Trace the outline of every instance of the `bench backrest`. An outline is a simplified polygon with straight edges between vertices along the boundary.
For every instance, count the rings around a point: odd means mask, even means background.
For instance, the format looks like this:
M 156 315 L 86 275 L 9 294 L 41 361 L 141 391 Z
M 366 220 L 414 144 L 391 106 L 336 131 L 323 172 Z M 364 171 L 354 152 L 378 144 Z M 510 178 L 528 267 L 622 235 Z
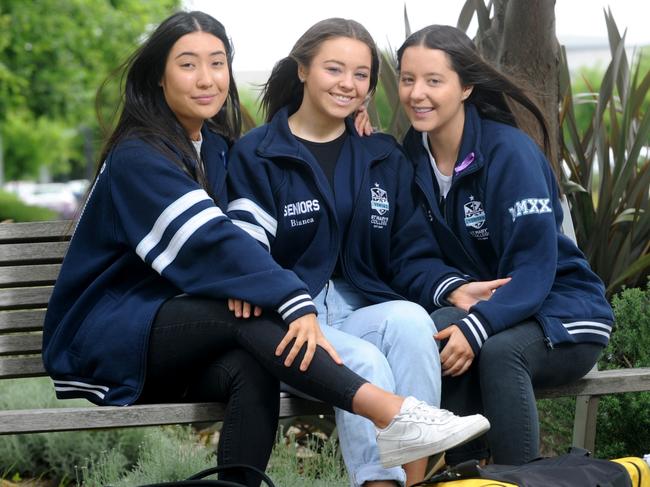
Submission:
M 41 358 L 42 326 L 45 314 L 45 310 L 69 242 L 72 226 L 69 221 L 54 221 L 31 223 L 10 223 L 0 224 L 0 379 L 7 378 L 32 377 L 45 375 Z

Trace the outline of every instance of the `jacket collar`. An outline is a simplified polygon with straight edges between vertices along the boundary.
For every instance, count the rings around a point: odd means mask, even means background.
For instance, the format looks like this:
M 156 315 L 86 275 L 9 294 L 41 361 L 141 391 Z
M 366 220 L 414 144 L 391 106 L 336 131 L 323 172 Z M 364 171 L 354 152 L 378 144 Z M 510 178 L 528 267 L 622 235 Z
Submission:
M 267 126 L 267 130 L 257 149 L 257 154 L 264 158 L 279 157 L 285 157 L 303 160 L 311 160 L 311 154 L 307 155 L 308 150 L 295 137 L 290 131 L 288 123 L 288 108 L 284 107 L 275 114 Z M 345 121 L 348 138 L 354 152 L 361 151 L 366 154 L 363 159 L 373 161 L 386 158 L 395 147 L 394 143 L 390 143 L 389 139 L 382 137 L 366 136 L 362 137 L 358 135 L 352 119 L 348 117 Z
M 211 130 L 204 124 L 201 130 L 202 138 L 201 152 L 203 157 L 210 156 L 214 154 L 220 154 L 225 159 L 225 155 L 228 151 L 229 147 L 227 140 L 221 135 Z

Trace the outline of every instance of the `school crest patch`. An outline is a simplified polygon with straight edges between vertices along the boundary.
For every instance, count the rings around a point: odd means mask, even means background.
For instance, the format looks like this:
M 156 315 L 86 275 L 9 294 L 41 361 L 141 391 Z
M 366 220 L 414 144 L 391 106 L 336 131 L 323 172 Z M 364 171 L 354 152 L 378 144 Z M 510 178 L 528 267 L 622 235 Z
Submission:
M 464 214 L 465 216 L 464 221 L 470 235 L 475 238 L 481 240 L 487 239 L 489 235 L 487 228 L 483 228 L 486 221 L 486 217 L 482 202 L 475 200 L 473 196 L 470 196 L 470 201 L 464 204 Z
M 375 183 L 375 187 L 371 187 L 371 208 L 377 212 L 378 214 L 383 215 L 389 211 L 389 203 L 388 199 L 387 192 L 379 187 L 378 183 Z
M 390 211 L 390 204 L 388 198 L 387 192 L 380 187 L 378 182 L 373 185 L 375 186 L 370 188 L 371 196 L 371 210 L 375 211 L 377 215 L 371 213 L 371 223 L 374 228 L 384 228 L 388 222 L 388 216 L 384 216 Z

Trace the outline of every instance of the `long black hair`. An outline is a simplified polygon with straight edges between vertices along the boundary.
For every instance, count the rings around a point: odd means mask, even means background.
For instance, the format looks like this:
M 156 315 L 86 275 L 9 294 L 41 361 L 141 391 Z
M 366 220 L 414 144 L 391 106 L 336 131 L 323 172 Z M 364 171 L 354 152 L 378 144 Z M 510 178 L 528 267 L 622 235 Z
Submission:
M 375 43 L 368 31 L 359 23 L 353 20 L 338 18 L 329 18 L 316 23 L 305 32 L 294 45 L 288 57 L 284 58 L 276 63 L 269 78 L 262 91 L 261 105 L 267 121 L 271 120 L 274 115 L 284 106 L 288 106 L 290 114 L 298 109 L 303 99 L 303 85 L 298 76 L 298 65 L 309 67 L 313 59 L 317 54 L 323 42 L 335 38 L 343 37 L 359 40 L 369 47 L 371 54 L 371 70 L 369 84 L 369 95 L 373 94 L 377 86 L 379 69 L 379 53 Z
M 196 163 L 198 157 L 189 136 L 166 102 L 160 82 L 164 73 L 168 55 L 176 41 L 183 36 L 195 32 L 205 32 L 213 35 L 222 41 L 225 47 L 230 79 L 228 96 L 221 110 L 213 117 L 206 121 L 208 127 L 233 142 L 240 135 L 241 127 L 240 103 L 232 69 L 233 50 L 223 25 L 211 16 L 199 11 L 175 13 L 162 22 L 142 45 L 104 81 L 97 92 L 96 107 L 100 121 L 102 94 L 108 83 L 116 76 L 120 75 L 120 105 L 117 111 L 121 110 L 118 122 L 103 146 L 98 167 L 103 162 L 112 148 L 121 141 L 130 137 L 137 137 L 146 141 L 196 178 L 203 188 L 211 194 L 202 166 Z
M 482 116 L 517 127 L 516 118 L 508 104 L 507 99 L 512 99 L 528 110 L 537 120 L 543 133 L 545 151 L 550 154 L 550 140 L 548 126 L 545 116 L 537 104 L 528 96 L 523 88 L 513 80 L 493 67 L 481 57 L 474 43 L 464 32 L 451 26 L 443 25 L 430 25 L 410 35 L 397 51 L 398 73 L 401 69 L 401 60 L 406 49 L 413 46 L 422 46 L 443 51 L 447 54 L 451 67 L 458 75 L 463 86 L 473 86 L 473 90 L 465 102 L 474 104 Z

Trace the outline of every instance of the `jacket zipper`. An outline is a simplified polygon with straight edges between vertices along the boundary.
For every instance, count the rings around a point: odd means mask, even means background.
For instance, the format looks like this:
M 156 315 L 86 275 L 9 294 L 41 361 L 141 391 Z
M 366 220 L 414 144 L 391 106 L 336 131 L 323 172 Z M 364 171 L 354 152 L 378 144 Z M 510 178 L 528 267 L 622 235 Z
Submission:
M 348 249 L 347 245 L 342 253 L 341 266 L 345 278 L 357 289 L 365 293 L 369 293 L 369 291 L 365 290 L 355 279 L 352 274 L 348 269 L 347 265 Z M 354 212 L 350 221 L 350 228 L 353 228 L 360 212 L 360 202 L 362 195 L 362 191 L 359 191 L 354 202 Z M 370 167 L 377 161 L 372 161 L 365 169 L 360 188 L 364 188 L 367 183 Z M 397 293 L 389 294 L 389 293 L 373 291 L 371 294 L 380 295 L 392 299 L 402 297 Z
M 462 244 L 462 242 L 448 224 L 449 218 L 449 209 L 455 201 L 449 197 L 453 195 L 454 183 L 452 180 L 452 184 L 446 198 L 445 207 L 445 214 L 442 215 L 442 221 L 438 221 L 437 224 L 442 224 L 454 240 L 455 246 L 456 248 L 461 250 L 466 259 L 472 264 L 475 269 L 480 269 L 480 267 L 470 254 L 466 250 Z M 416 182 L 425 196 L 427 203 L 431 208 L 433 207 L 426 191 L 424 191 L 423 184 L 420 178 L 416 175 Z M 432 210 L 431 212 L 435 220 L 435 211 Z

